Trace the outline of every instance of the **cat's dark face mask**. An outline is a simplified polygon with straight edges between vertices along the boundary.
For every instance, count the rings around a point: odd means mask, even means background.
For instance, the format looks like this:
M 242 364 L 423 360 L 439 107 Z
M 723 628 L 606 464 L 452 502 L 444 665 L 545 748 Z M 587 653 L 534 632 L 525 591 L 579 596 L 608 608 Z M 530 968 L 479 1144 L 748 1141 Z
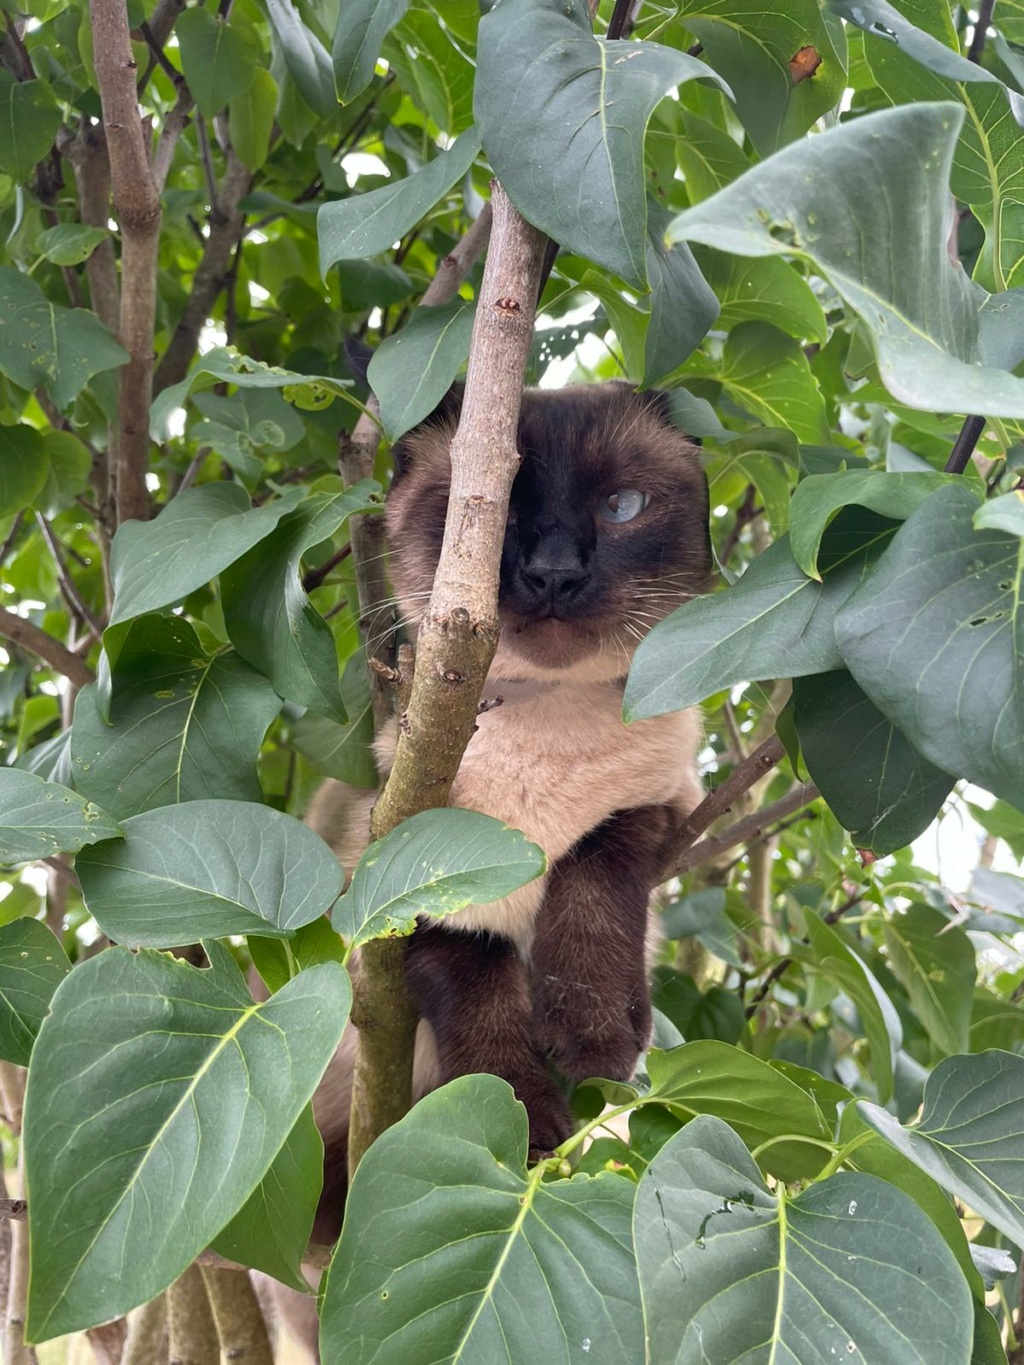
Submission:
M 518 437 L 523 462 L 513 484 L 501 568 L 499 607 L 502 630 L 497 663 L 502 670 L 543 677 L 549 670 L 580 669 L 587 675 L 613 677 L 626 672 L 636 644 L 659 619 L 706 586 L 711 570 L 707 486 L 695 449 L 668 421 L 661 394 L 636 394 L 624 383 L 525 392 Z M 450 473 L 448 449 L 458 416 L 459 394 L 453 393 L 435 416 L 396 446 L 396 479 L 387 504 L 394 584 L 407 621 L 417 622 L 425 606 L 442 542 Z

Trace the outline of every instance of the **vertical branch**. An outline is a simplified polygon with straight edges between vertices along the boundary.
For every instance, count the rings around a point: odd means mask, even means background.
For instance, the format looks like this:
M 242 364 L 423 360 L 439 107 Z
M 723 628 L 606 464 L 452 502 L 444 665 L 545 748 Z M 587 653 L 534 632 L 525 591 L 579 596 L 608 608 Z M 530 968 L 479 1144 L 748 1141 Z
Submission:
M 149 498 L 145 481 L 149 450 L 149 412 L 152 390 L 154 330 L 161 203 L 150 160 L 149 139 L 136 98 L 136 65 L 131 47 L 127 10 L 122 0 L 90 0 L 97 80 L 99 85 L 115 206 L 122 237 L 122 266 L 119 338 L 131 358 L 120 370 L 118 418 L 114 428 L 112 479 L 117 521 L 149 515 Z
M 24 1335 L 29 1273 L 28 1225 L 26 1221 L 16 1220 L 11 1222 L 11 1250 L 10 1271 L 5 1320 L 5 1365 L 36 1365 L 37 1357 L 32 1347 L 26 1344 Z M 0 1062 L 0 1091 L 8 1124 L 14 1134 L 20 1137 L 21 1130 L 26 1076 L 24 1069 L 7 1062 Z M 19 1145 L 18 1176 L 18 1191 L 21 1195 L 24 1189 L 23 1154 Z
M 220 1343 L 221 1359 L 245 1365 L 273 1365 L 273 1358 L 264 1317 L 248 1274 L 244 1271 L 203 1265 L 202 1272 Z
M 492 228 L 476 316 L 460 423 L 451 450 L 452 475 L 445 535 L 430 602 L 419 633 L 412 690 L 392 771 L 373 813 L 372 833 L 380 838 L 413 813 L 444 804 L 475 725 L 477 706 L 498 637 L 497 601 L 500 560 L 512 481 L 518 468 L 517 427 L 545 242 L 544 236 L 524 221 L 496 182 L 492 185 Z M 404 984 L 404 942 L 382 939 L 363 948 L 352 1016 L 360 1028 L 354 1076 L 349 1152 L 350 1173 L 378 1133 L 408 1108 L 411 1074 L 412 1014 Z
M 175 1365 L 220 1365 L 220 1346 L 204 1279 L 199 1266 L 194 1263 L 166 1290 L 166 1314 L 168 1338 L 168 1354 Z
M 128 1314 L 128 1333 L 122 1359 L 122 1365 L 164 1365 L 169 1356 L 166 1295 L 162 1295 Z

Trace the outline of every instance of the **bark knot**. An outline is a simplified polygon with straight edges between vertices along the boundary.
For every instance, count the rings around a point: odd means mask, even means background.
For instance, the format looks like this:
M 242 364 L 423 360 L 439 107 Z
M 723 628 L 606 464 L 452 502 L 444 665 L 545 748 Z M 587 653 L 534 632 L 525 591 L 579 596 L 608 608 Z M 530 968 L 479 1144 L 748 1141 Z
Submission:
M 521 311 L 521 306 L 518 300 L 510 296 L 502 296 L 497 299 L 493 306 L 496 312 L 503 315 L 510 316 L 518 315 Z

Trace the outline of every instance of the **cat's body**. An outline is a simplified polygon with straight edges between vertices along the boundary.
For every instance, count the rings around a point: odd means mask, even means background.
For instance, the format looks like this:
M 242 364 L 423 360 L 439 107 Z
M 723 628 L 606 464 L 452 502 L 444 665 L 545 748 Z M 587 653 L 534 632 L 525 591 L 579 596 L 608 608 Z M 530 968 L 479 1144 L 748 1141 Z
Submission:
M 416 1065 L 418 1092 L 462 1074 L 488 1070 L 507 1079 L 529 1111 L 531 1150 L 547 1153 L 572 1132 L 563 1083 L 591 1076 L 628 1080 L 651 1031 L 647 970 L 648 904 L 669 840 L 701 796 L 695 768 L 700 726 L 694 713 L 683 712 L 625 726 L 621 717 L 624 682 L 636 643 L 655 622 L 706 585 L 711 570 L 706 483 L 693 446 L 668 422 L 662 394 L 637 395 L 624 383 L 525 393 L 518 437 L 523 461 L 513 486 L 499 592 L 500 641 L 483 696 L 493 704 L 482 712 L 451 792 L 451 804 L 482 811 L 524 832 L 547 853 L 548 873 L 508 897 L 419 927 L 408 944 L 408 974 L 421 1022 Z M 413 632 L 426 605 L 442 541 L 450 475 L 449 446 L 457 424 L 459 397 L 452 393 L 431 420 L 399 442 L 387 513 L 391 576 L 405 623 Z M 314 1237 L 323 1242 L 337 1236 L 343 1195 L 348 1105 L 354 1035 L 350 1028 L 313 1104 L 326 1147 L 325 1189 Z M 351 870 L 368 841 L 373 795 L 328 781 L 314 797 L 307 819 Z M 311 1304 L 289 1294 L 286 1315 L 311 1347 L 316 1337 Z M 385 774 L 394 755 L 397 720 L 376 741 L 378 764 Z

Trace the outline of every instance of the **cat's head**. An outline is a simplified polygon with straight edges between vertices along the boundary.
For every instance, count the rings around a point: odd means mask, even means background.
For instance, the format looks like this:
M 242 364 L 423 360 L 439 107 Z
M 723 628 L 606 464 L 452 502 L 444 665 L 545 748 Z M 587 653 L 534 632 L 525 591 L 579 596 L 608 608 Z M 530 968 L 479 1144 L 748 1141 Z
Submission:
M 499 677 L 549 678 L 567 670 L 580 679 L 617 678 L 625 673 L 639 638 L 675 607 L 706 587 L 712 568 L 707 484 L 694 446 L 668 421 L 664 394 L 635 393 L 627 383 L 611 383 L 524 392 L 518 437 L 522 462 L 513 484 L 502 559 L 499 598 L 501 636 L 494 669 Z M 405 621 L 417 625 L 424 611 L 442 543 L 450 480 L 450 445 L 458 420 L 462 392 L 455 388 L 433 416 L 395 445 L 396 477 L 386 507 L 392 578 Z

